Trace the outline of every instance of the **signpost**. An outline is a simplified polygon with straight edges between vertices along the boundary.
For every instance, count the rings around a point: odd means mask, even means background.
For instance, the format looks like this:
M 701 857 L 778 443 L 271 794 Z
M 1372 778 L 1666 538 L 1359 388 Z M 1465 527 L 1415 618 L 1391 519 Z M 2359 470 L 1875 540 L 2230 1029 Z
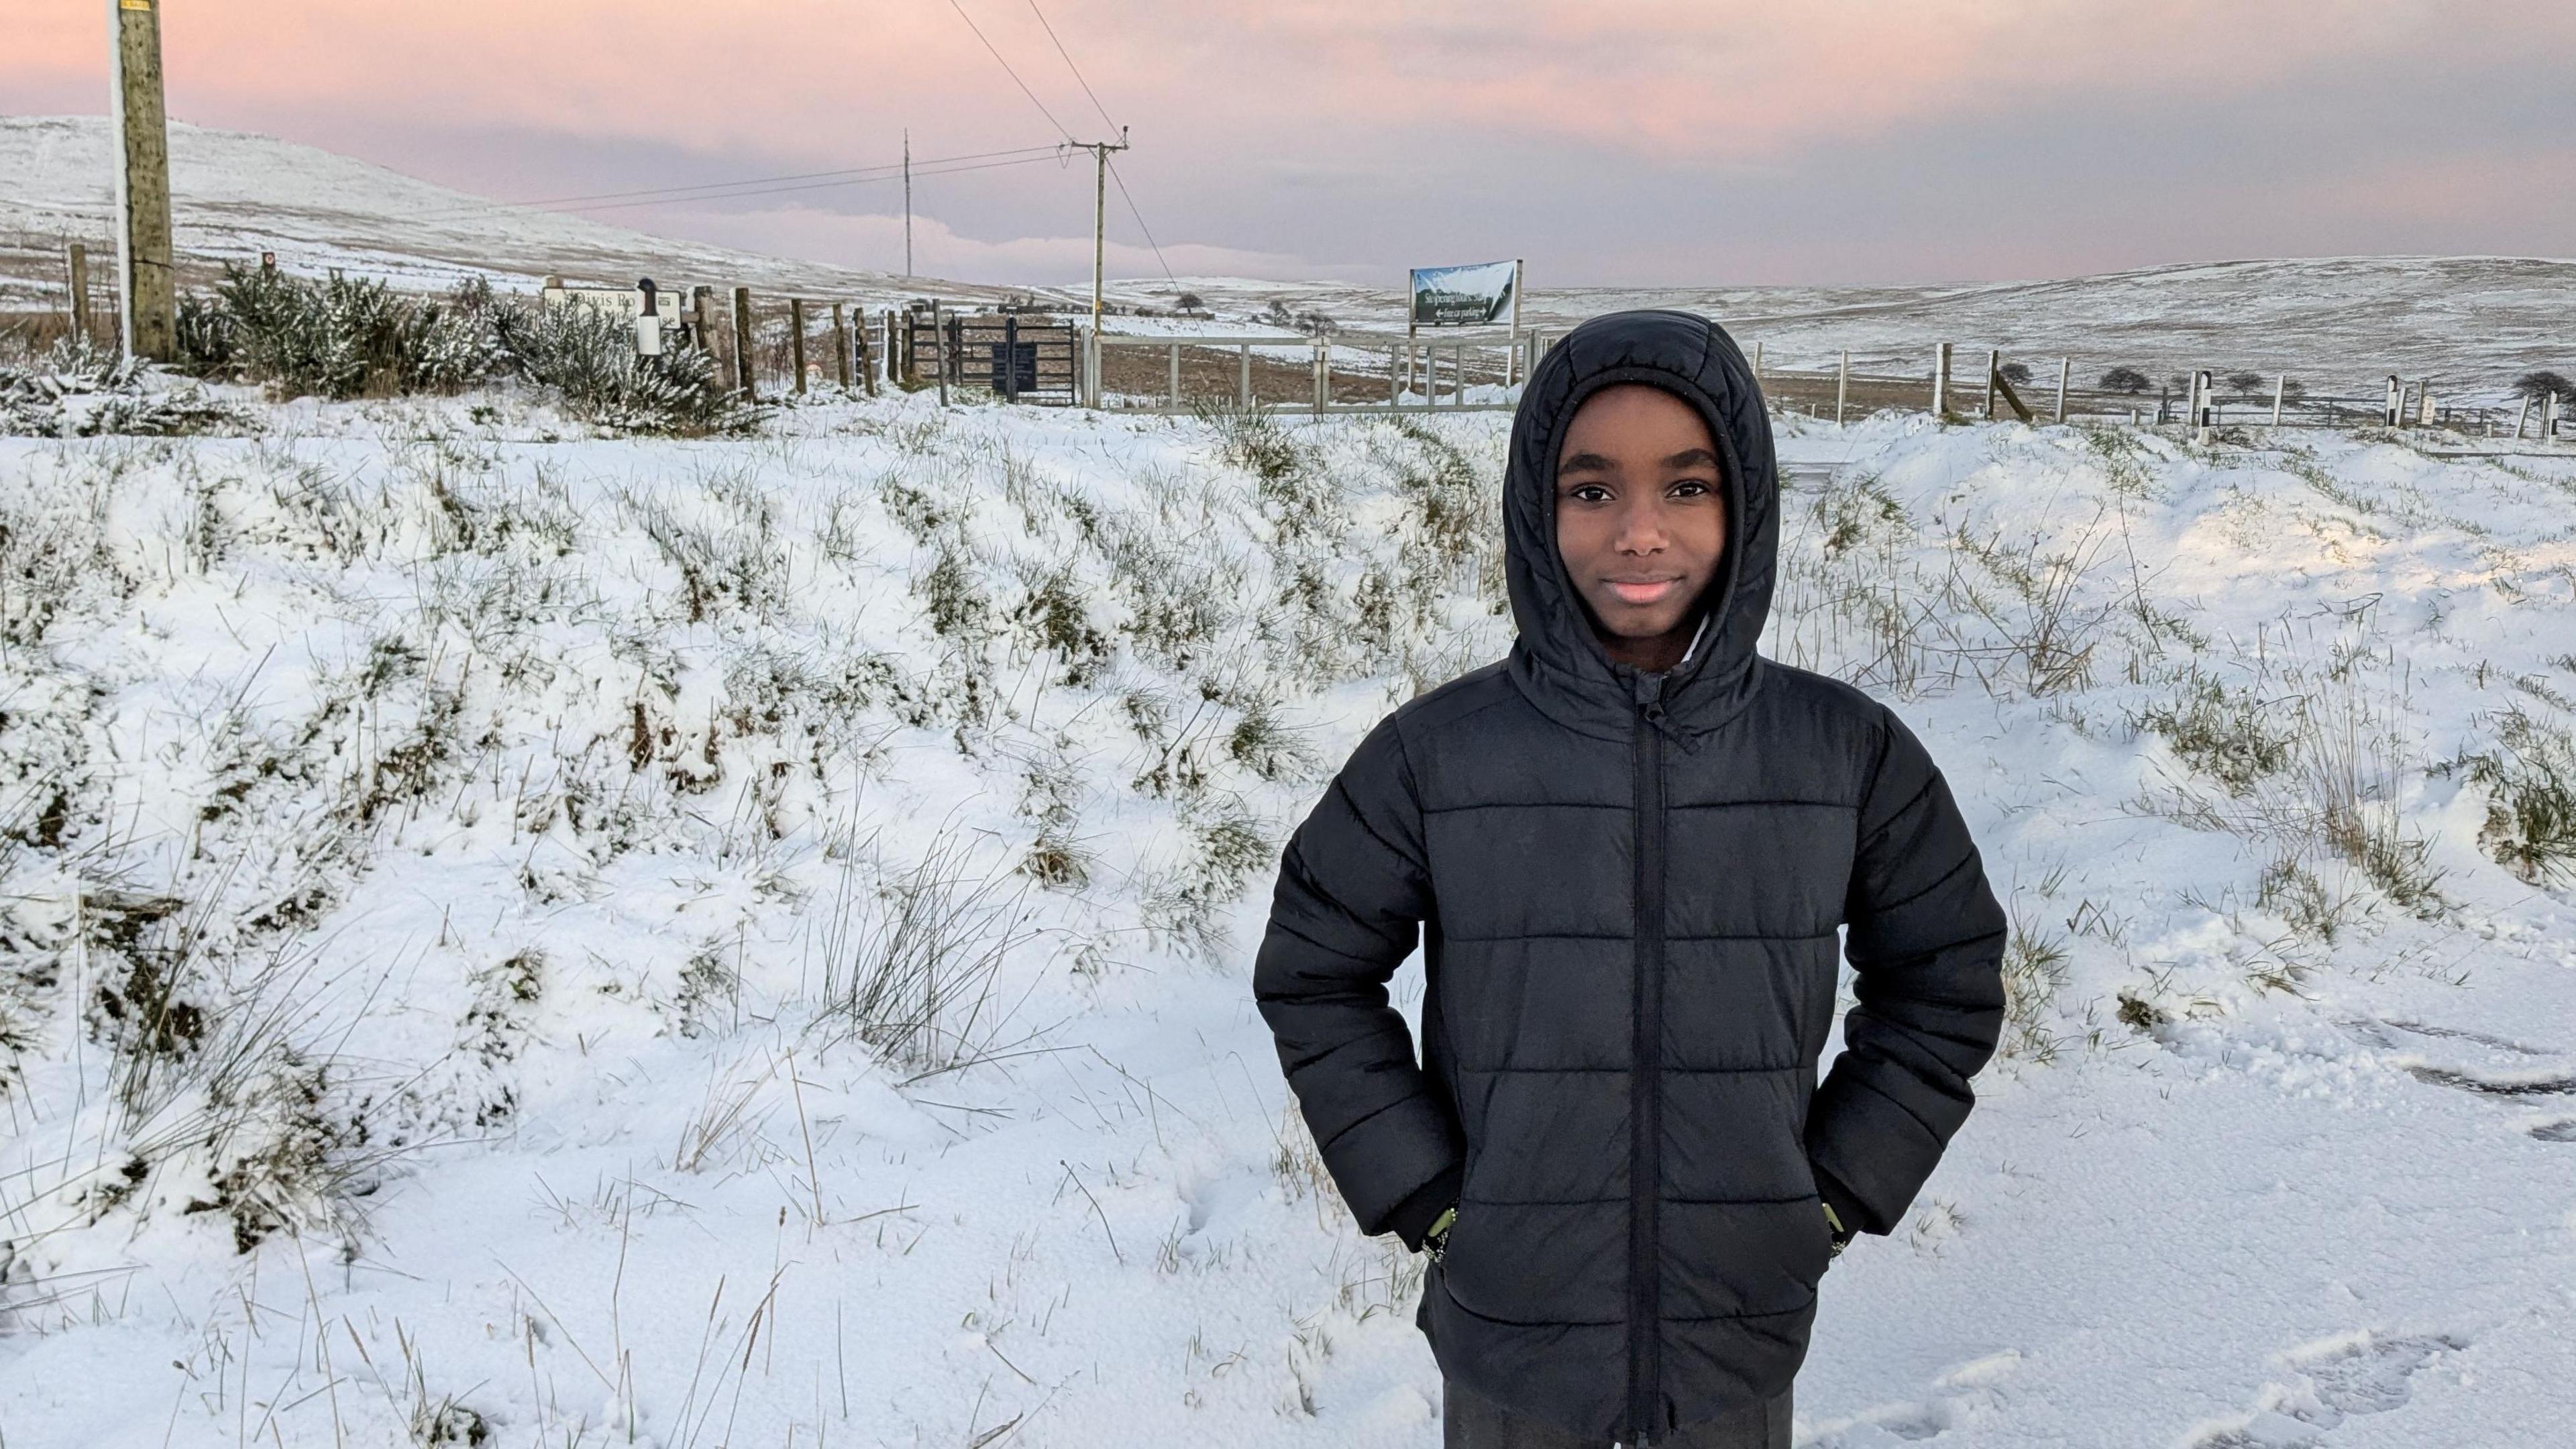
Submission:
M 1516 260 L 1410 270 L 1407 328 L 1407 385 L 1411 383 L 1412 356 L 1420 327 L 1487 326 L 1507 316 L 1514 345 L 1519 339 L 1519 307 L 1523 262 Z M 1511 378 L 1511 363 L 1506 363 L 1507 383 Z

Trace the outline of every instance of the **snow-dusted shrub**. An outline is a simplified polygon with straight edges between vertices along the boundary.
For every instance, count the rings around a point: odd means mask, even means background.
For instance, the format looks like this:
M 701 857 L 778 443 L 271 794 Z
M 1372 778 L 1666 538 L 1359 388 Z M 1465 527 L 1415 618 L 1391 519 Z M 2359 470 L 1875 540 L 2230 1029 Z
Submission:
M 490 377 L 496 361 L 488 327 L 472 296 L 442 301 L 396 293 L 386 282 L 335 275 L 319 280 L 297 277 L 280 270 L 229 265 L 211 300 L 190 303 L 180 337 L 183 364 L 205 375 L 260 382 L 280 397 L 314 395 L 334 399 L 460 389 Z
M 2064 938 L 2032 925 L 2015 908 L 2002 965 L 2005 994 L 2005 1030 L 1998 1049 L 2003 1055 L 2044 1064 L 2054 1059 L 2061 1045 L 2056 1033 L 2049 1029 L 2054 999 L 2070 978 L 2069 957 Z
M 0 432 L 41 436 L 94 436 L 106 434 L 172 435 L 203 432 L 243 423 L 234 410 L 210 399 L 194 386 L 156 390 L 146 364 L 77 334 L 59 339 L 45 353 L 19 365 L 0 363 Z
M 2161 736 L 2176 755 L 2196 769 L 2218 781 L 2232 795 L 2243 796 L 2258 781 L 2287 767 L 2297 738 L 2282 725 L 2278 702 L 2263 700 L 2251 687 L 2233 687 L 2196 666 L 2177 683 L 2173 698 L 2156 701 L 2132 716 L 2133 725 Z
M 2512 706 L 2495 721 L 2495 744 L 2487 750 L 2465 754 L 2444 769 L 2461 773 L 2488 795 L 2488 806 L 2479 839 L 2492 858 L 2526 882 L 2576 883 L 2576 733 Z
M 495 342 L 509 364 L 524 377 L 556 394 L 568 410 L 612 432 L 690 436 L 748 431 L 758 420 L 762 411 L 717 386 L 715 359 L 693 345 L 677 342 L 658 355 L 638 355 L 631 325 L 586 307 L 531 307 L 514 305 L 497 308 L 492 314 Z

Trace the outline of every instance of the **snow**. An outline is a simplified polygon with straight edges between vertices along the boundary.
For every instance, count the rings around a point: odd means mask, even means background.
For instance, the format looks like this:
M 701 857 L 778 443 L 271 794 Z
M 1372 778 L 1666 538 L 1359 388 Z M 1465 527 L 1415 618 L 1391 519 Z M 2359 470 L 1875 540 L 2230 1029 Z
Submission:
M 12 958 L 0 1018 L 15 1046 L 0 1159 L 0 1427 L 24 1446 L 459 1443 L 480 1423 L 498 1444 L 1436 1444 L 1440 1381 L 1410 1320 L 1416 1265 L 1351 1228 L 1296 1126 L 1247 982 L 1277 842 L 1384 709 L 1505 646 L 1492 501 L 1508 417 L 1206 421 L 880 399 L 787 407 L 760 437 L 703 443 L 603 440 L 508 398 L 261 406 L 248 436 L 0 441 L 0 927 Z M 2576 704 L 2576 457 L 2438 458 L 2391 434 L 2198 445 L 2131 431 L 1953 425 L 1892 415 L 1849 427 L 1780 423 L 1791 494 L 1773 653 L 1852 676 L 1897 705 L 1947 771 L 2040 975 L 2055 971 L 1908 1222 L 1837 1260 L 1796 1400 L 1801 1445 L 2392 1446 L 2555 1443 L 2575 1378 L 2576 879 L 2498 864 L 2484 788 L 2444 762 L 2497 749 L 2504 710 L 2566 728 Z M 961 994 L 907 1040 L 834 1011 L 857 962 L 894 957 L 906 882 Z M 134 993 L 141 962 L 208 1014 L 197 1047 L 147 1054 L 99 993 Z M 2237 737 L 2287 752 L 2242 776 L 2167 719 L 2214 679 Z M 1087 859 L 1086 882 L 1047 887 L 1013 869 L 1050 841 Z
M 886 306 L 935 290 L 947 298 L 999 299 L 1005 288 L 899 277 L 858 268 L 774 257 L 644 233 L 577 214 L 524 208 L 438 185 L 323 149 L 264 136 L 172 121 L 169 128 L 176 247 L 184 284 L 214 274 L 222 261 L 250 264 L 270 250 L 287 269 L 314 274 L 335 266 L 412 289 L 443 290 L 470 275 L 523 284 L 551 273 L 572 282 L 626 287 L 648 274 L 663 286 L 741 285 Z M 0 306 L 60 307 L 63 296 L 61 242 L 84 239 L 101 280 L 113 271 L 110 123 L 105 116 L 0 117 Z

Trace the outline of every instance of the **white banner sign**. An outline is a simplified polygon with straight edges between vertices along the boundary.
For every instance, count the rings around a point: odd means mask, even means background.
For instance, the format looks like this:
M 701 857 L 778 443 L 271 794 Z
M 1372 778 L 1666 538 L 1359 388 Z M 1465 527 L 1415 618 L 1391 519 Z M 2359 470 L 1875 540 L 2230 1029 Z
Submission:
M 1517 260 L 1459 266 L 1413 269 L 1410 274 L 1410 320 L 1415 327 L 1487 325 L 1502 319 L 1511 311 L 1521 269 Z

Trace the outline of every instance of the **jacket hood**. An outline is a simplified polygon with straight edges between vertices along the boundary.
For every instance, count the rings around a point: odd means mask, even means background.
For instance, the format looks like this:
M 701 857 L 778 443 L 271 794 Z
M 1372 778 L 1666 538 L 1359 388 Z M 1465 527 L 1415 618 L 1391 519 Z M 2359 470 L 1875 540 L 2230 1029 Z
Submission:
M 1635 310 L 1595 317 L 1569 332 L 1539 360 L 1523 392 L 1511 432 L 1503 498 L 1508 592 L 1518 631 L 1509 671 L 1538 708 L 1563 724 L 1590 734 L 1624 737 L 1632 730 L 1643 682 L 1636 670 L 1612 663 L 1594 633 L 1555 546 L 1556 462 L 1565 428 L 1582 402 L 1605 387 L 1636 382 L 1661 388 L 1698 409 L 1717 444 L 1728 502 L 1727 549 L 1709 593 L 1711 613 L 1692 655 L 1666 677 L 1662 697 L 1665 727 L 1685 743 L 1735 717 L 1758 685 L 1761 666 L 1754 649 L 1767 618 L 1774 587 L 1778 508 L 1774 444 L 1762 395 L 1742 352 L 1722 328 L 1705 318 L 1673 310 Z

